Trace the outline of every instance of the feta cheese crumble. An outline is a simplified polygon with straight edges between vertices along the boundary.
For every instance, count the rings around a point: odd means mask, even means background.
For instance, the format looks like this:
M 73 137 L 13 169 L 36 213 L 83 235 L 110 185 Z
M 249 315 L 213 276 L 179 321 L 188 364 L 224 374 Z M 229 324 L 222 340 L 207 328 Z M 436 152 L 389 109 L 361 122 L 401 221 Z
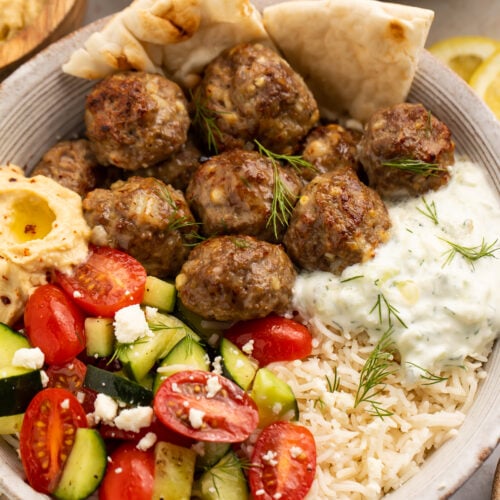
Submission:
M 217 376 L 215 374 L 214 376 L 210 376 L 207 380 L 206 385 L 207 390 L 206 395 L 207 398 L 213 398 L 219 391 L 222 387 Z
M 203 418 L 205 414 L 206 413 L 202 411 L 194 408 L 190 408 L 189 413 L 189 420 L 191 425 L 194 429 L 198 429 L 202 427 L 203 423 Z
M 37 347 L 33 348 L 21 348 L 15 351 L 14 355 L 11 362 L 12 365 L 18 367 L 36 370 L 42 368 L 44 363 L 44 353 Z
M 118 342 L 125 344 L 132 343 L 142 337 L 152 334 L 147 322 L 145 314 L 138 304 L 124 307 L 115 313 L 113 325 L 115 330 L 115 335 Z
M 115 419 L 114 422 L 117 428 L 128 431 L 137 432 L 142 428 L 150 425 L 153 418 L 153 411 L 152 407 L 138 407 L 127 409 L 123 409 Z

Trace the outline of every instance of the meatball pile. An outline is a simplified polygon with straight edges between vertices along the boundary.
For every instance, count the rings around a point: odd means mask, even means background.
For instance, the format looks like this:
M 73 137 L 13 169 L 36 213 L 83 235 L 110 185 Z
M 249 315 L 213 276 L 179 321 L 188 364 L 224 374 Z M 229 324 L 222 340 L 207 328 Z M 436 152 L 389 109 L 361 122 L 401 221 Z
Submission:
M 103 79 L 88 94 L 85 111 L 86 139 L 63 141 L 46 154 L 34 172 L 50 176 L 82 195 L 84 216 L 93 230 L 93 243 L 123 249 L 142 263 L 149 274 L 174 280 L 184 307 L 209 320 L 236 321 L 289 312 L 296 272 L 320 270 L 340 274 L 348 266 L 373 258 L 379 246 L 390 238 L 391 221 L 383 199 L 401 196 L 414 196 L 443 187 L 449 180 L 454 159 L 454 147 L 449 128 L 420 104 L 403 103 L 376 112 L 361 132 L 336 123 L 321 122 L 316 101 L 302 79 L 281 56 L 263 45 L 244 43 L 227 50 L 207 66 L 198 87 L 188 92 L 164 76 L 135 72 L 120 73 Z

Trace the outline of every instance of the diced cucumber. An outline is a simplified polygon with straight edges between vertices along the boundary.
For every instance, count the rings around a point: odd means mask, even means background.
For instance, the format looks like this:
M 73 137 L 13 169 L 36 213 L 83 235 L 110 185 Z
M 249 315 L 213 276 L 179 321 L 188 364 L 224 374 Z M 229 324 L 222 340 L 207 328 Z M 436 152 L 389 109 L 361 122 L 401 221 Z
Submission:
M 200 441 L 196 446 L 202 448 L 203 452 L 197 455 L 196 464 L 196 470 L 205 470 L 214 466 L 222 457 L 228 453 L 231 447 L 231 443 L 222 443 L 216 442 Z
M 24 416 L 24 413 L 20 413 L 18 414 L 0 417 L 0 435 L 10 434 L 14 434 L 20 432 Z
M 113 318 L 96 318 L 90 317 L 85 319 L 86 349 L 86 354 L 91 357 L 95 356 L 102 357 L 107 357 L 112 355 L 114 350 L 115 340 L 113 322 Z
M 153 332 L 152 336 L 144 337 L 137 342 L 130 346 L 121 350 L 118 357 L 122 363 L 124 371 L 131 378 L 137 381 L 142 381 L 158 360 L 163 359 L 178 342 L 187 335 L 190 335 L 194 340 L 199 341 L 200 337 L 196 334 L 184 323 L 174 316 L 158 313 L 152 319 L 148 321 L 150 328 Z
M 197 484 L 199 497 L 202 500 L 245 500 L 249 498 L 247 483 L 240 462 L 234 453 L 230 451 L 215 465 L 203 473 Z
M 167 442 L 158 442 L 154 448 L 155 462 L 153 490 L 152 500 L 190 500 L 195 467 L 196 454 L 193 450 Z
M 136 406 L 146 406 L 150 404 L 153 398 L 152 392 L 141 385 L 122 376 L 99 368 L 92 365 L 88 365 L 86 375 L 84 381 L 84 386 L 104 394 L 128 404 Z
M 31 400 L 37 392 L 41 391 L 43 387 L 39 370 L 36 370 L 0 379 L 0 416 L 9 416 L 18 414 L 24 412 L 28 406 Z
M 147 276 L 146 280 L 145 293 L 143 298 L 142 305 L 153 307 L 165 312 L 173 312 L 176 300 L 176 293 L 175 284 L 165 281 L 153 276 Z
M 15 331 L 8 326 L 0 322 L 0 343 L 1 347 L 0 352 L 0 378 L 9 377 L 15 375 L 22 374 L 31 371 L 31 369 L 20 367 L 16 367 L 12 365 L 12 360 L 15 353 L 18 349 L 25 348 L 30 348 L 32 347 L 27 338 L 21 334 Z
M 180 318 L 196 332 L 206 343 L 212 347 L 215 347 L 221 337 L 223 332 L 229 325 L 228 323 L 208 320 L 187 309 L 181 301 L 177 299 L 176 306 L 176 315 Z
M 107 456 L 105 444 L 98 431 L 90 428 L 77 428 L 75 439 L 72 449 L 64 466 L 60 480 L 58 485 L 54 492 L 54 496 L 61 500 L 78 500 L 86 498 L 96 490 L 100 483 L 104 475 L 107 464 Z
M 266 368 L 260 368 L 257 372 L 255 377 L 250 395 L 258 407 L 259 415 L 259 427 L 264 427 L 277 420 L 297 420 L 299 417 L 299 411 L 297 402 L 294 394 L 290 386 L 285 382 L 276 376 L 273 372 Z
M 194 369 L 208 371 L 210 368 L 210 363 L 208 355 L 203 347 L 189 336 L 185 336 L 176 344 L 163 360 L 157 369 L 153 389 L 155 393 L 165 378 L 177 372 L 188 369 Z
M 224 374 L 246 391 L 250 386 L 258 369 L 258 364 L 247 356 L 233 343 L 224 337 L 220 343 L 220 353 L 222 358 Z

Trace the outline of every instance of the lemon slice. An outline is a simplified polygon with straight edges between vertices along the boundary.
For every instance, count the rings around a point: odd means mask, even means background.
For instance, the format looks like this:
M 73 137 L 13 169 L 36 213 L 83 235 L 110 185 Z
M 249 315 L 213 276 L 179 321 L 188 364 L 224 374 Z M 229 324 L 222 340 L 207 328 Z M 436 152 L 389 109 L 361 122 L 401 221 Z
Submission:
M 472 75 L 469 82 L 471 86 L 490 108 L 500 121 L 500 49 L 495 52 L 482 63 L 479 66 Z
M 472 75 L 482 62 L 492 55 L 495 51 L 500 49 L 500 42 L 491 38 L 479 36 L 459 36 L 445 39 L 429 47 L 429 51 L 453 70 L 468 83 Z

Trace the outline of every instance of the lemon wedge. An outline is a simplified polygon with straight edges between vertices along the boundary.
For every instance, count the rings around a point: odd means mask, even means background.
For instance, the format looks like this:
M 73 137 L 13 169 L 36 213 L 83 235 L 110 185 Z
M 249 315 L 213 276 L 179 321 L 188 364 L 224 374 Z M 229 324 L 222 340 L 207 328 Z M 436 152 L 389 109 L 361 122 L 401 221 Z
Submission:
M 476 92 L 490 108 L 500 121 L 500 49 L 491 55 L 483 62 L 479 66 L 474 72 L 471 77 L 469 83 Z
M 453 70 L 466 81 L 468 82 L 478 67 L 497 50 L 500 50 L 500 42 L 489 37 L 475 36 L 458 36 L 442 40 L 429 47 L 429 51 Z

